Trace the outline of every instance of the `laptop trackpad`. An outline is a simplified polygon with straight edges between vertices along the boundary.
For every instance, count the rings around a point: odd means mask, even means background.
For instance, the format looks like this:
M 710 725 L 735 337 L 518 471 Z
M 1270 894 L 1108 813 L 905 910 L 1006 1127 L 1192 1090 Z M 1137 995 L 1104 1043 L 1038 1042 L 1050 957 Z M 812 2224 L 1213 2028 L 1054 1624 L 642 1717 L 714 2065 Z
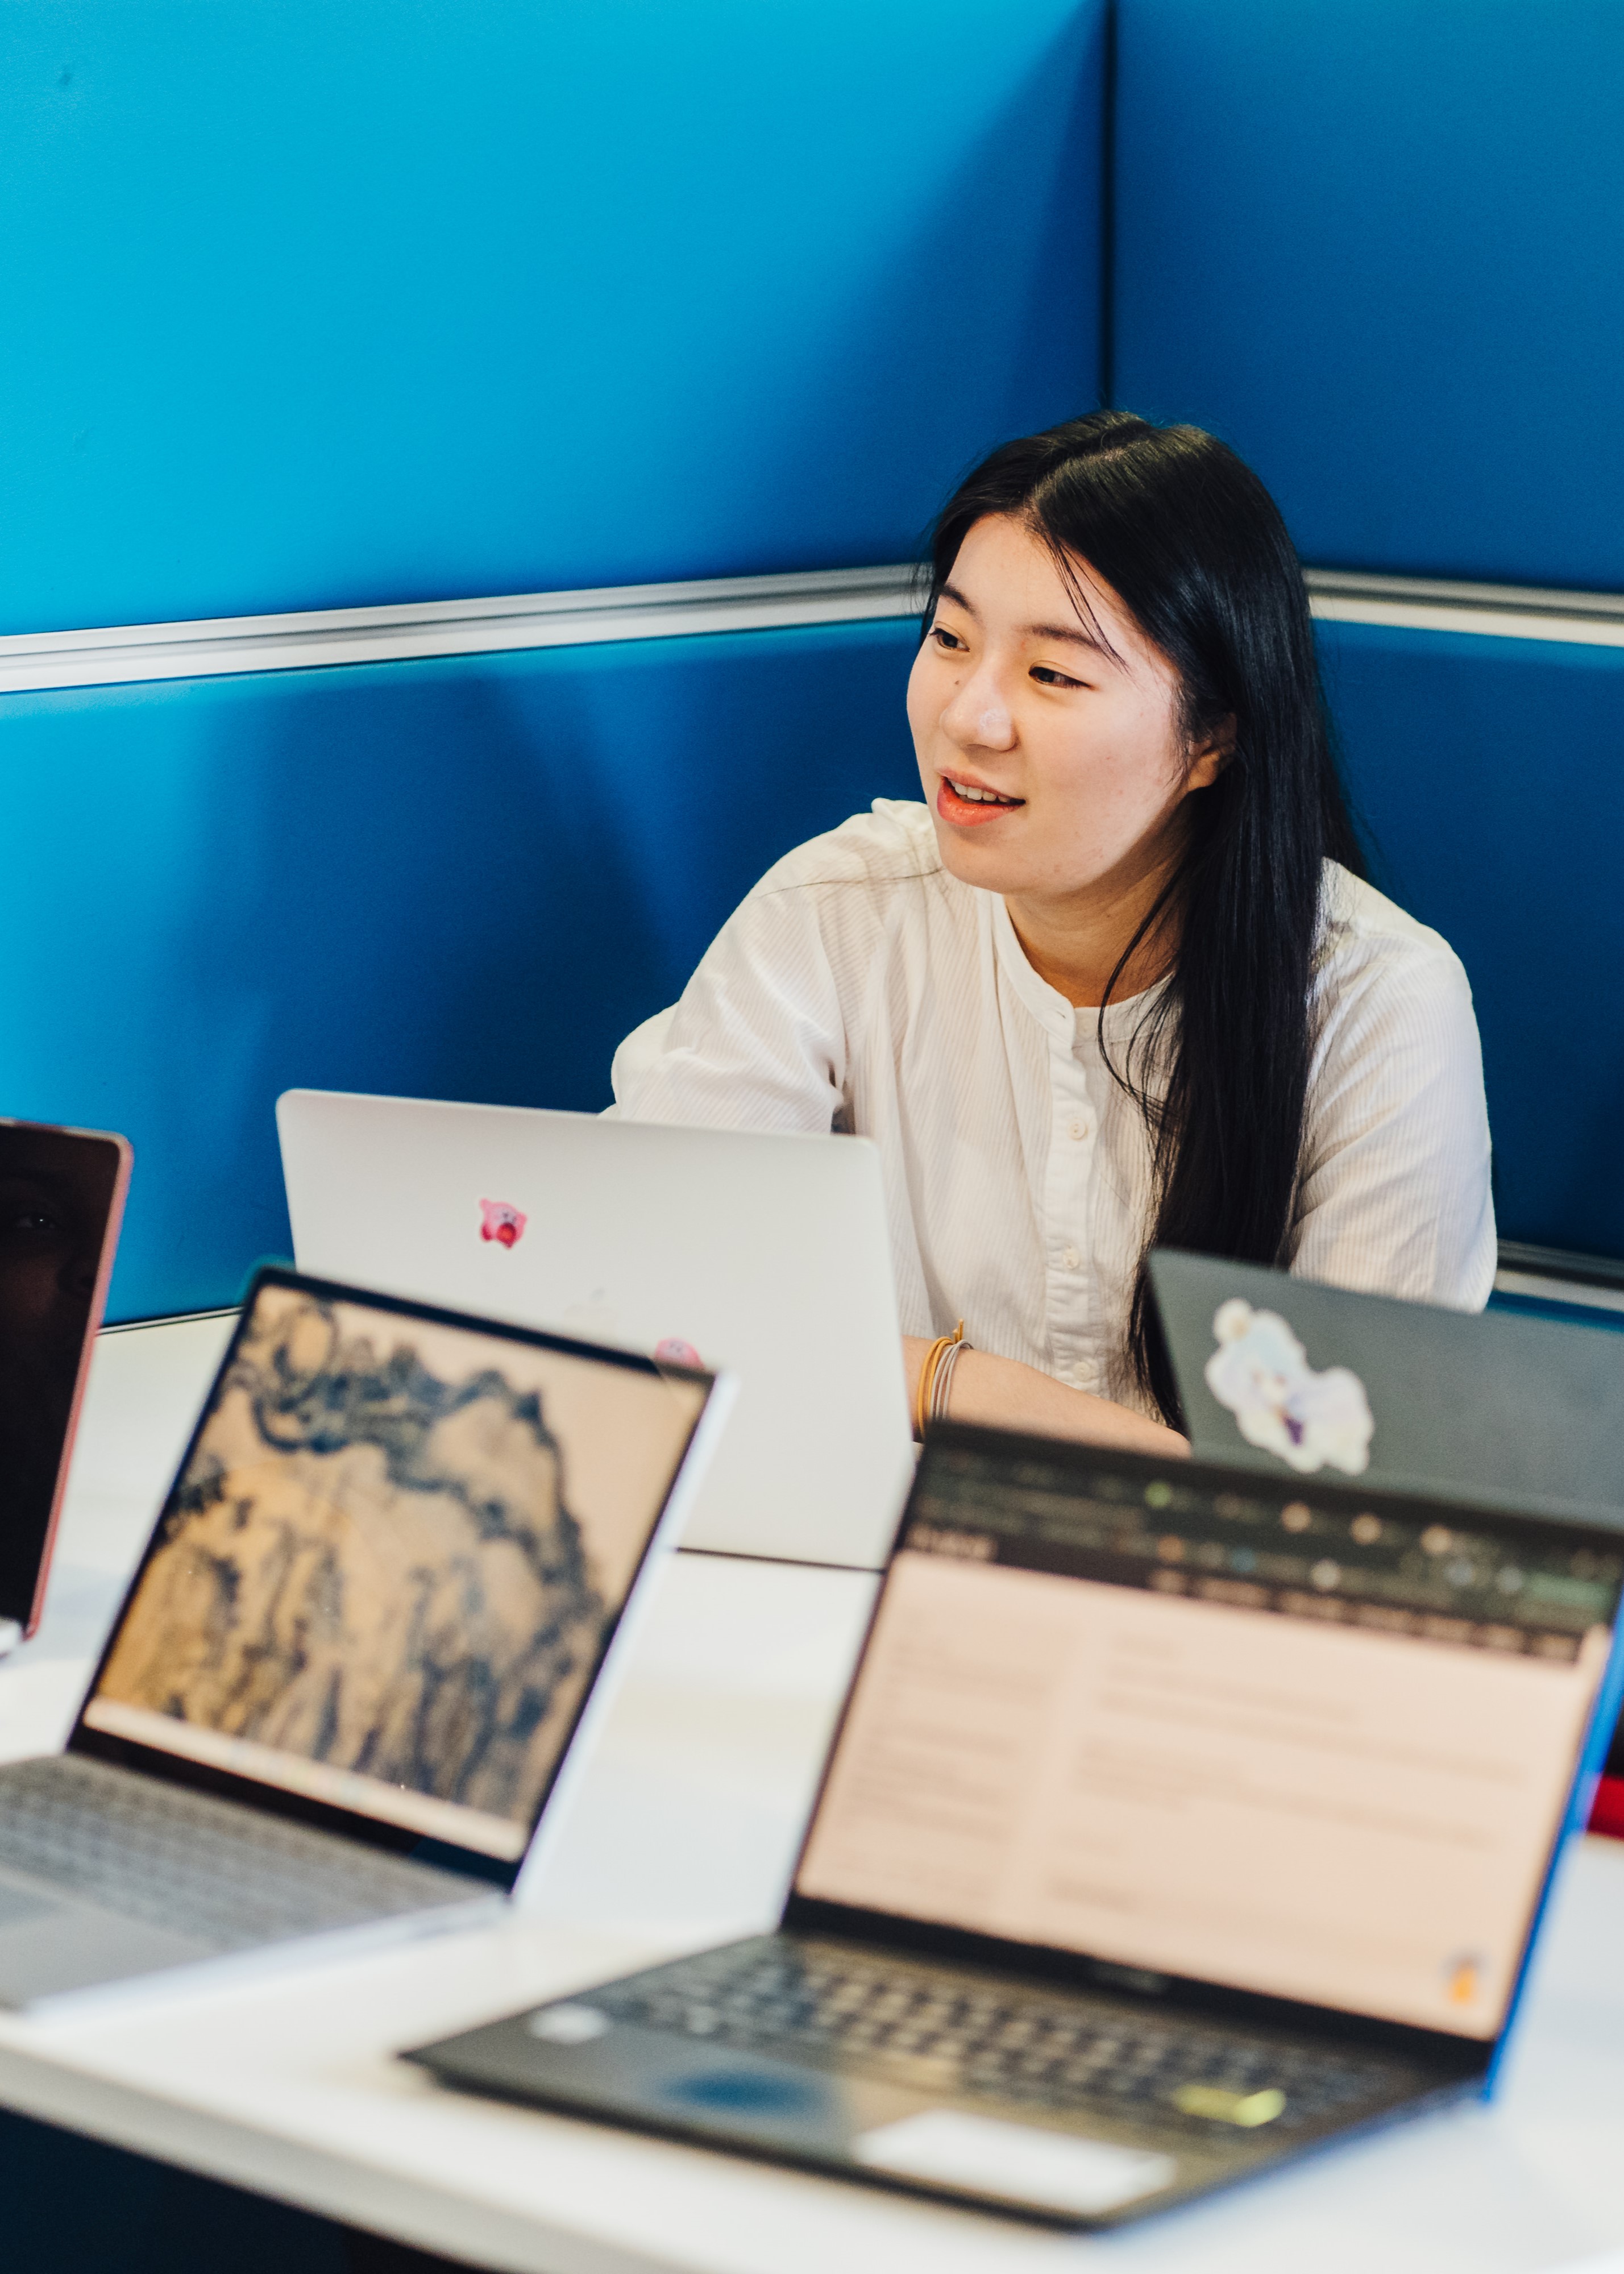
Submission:
M 0 1882 L 0 2006 L 21 2007 L 50 1994 L 139 1976 L 215 1955 L 215 1945 L 10 1882 Z
M 1159 2153 L 946 2109 L 926 2112 L 864 2133 L 852 2143 L 854 2159 L 871 2168 L 1051 2211 L 1096 2216 L 1169 2185 L 1177 2169 L 1175 2159 Z

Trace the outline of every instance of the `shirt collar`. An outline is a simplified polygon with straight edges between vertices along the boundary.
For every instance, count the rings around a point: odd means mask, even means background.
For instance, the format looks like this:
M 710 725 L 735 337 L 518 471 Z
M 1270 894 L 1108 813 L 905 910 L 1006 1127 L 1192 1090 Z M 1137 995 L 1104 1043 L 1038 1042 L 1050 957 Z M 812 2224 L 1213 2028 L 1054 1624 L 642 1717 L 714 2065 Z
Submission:
M 1074 1006 L 1037 974 L 1027 960 L 1002 895 L 989 893 L 995 943 L 1004 974 L 1024 1006 L 1045 1029 L 1071 1047 L 1076 1030 Z
M 991 902 L 993 933 L 1001 967 L 1019 999 L 1044 1028 L 1070 1049 L 1079 1036 L 1092 1041 L 1098 1034 L 1099 1013 L 1095 1006 L 1077 1007 L 1038 975 L 1028 961 L 1002 895 L 989 893 L 984 896 Z M 1168 983 L 1164 979 L 1135 995 L 1113 1000 L 1105 1012 L 1105 1033 L 1109 1042 L 1125 1041 L 1137 1027 L 1139 1020 Z

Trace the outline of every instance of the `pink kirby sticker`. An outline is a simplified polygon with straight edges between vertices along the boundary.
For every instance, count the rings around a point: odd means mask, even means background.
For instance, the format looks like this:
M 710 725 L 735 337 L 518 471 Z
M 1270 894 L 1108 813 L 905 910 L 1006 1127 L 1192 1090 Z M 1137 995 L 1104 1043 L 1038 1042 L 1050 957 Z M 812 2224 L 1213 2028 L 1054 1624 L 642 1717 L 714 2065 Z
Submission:
M 703 1364 L 698 1353 L 689 1343 L 679 1337 L 665 1337 L 657 1344 L 652 1355 L 656 1361 L 700 1369 Z
M 525 1213 L 508 1203 L 482 1198 L 479 1203 L 482 1212 L 481 1239 L 485 1241 L 494 1241 L 511 1250 L 523 1234 L 528 1219 Z

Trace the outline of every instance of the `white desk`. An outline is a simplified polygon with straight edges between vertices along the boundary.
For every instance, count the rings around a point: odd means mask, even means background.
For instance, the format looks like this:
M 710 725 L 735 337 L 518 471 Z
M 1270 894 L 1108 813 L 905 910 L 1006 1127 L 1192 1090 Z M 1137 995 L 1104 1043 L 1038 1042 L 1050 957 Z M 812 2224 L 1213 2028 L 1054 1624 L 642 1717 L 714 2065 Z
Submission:
M 1189 2210 L 1104 2239 L 1066 2236 L 443 2093 L 390 2051 L 773 1914 L 873 1585 L 861 1575 L 683 1556 L 671 1567 L 632 1677 L 600 1742 L 568 1846 L 529 1915 L 500 1928 L 206 1996 L 167 1995 L 69 2024 L 0 2019 L 0 2102 L 35 2115 L 480 2264 L 557 2274 L 1005 2274 L 1109 2259 L 1155 2274 L 1522 2274 L 1624 2263 L 1624 1844 L 1586 1841 L 1568 1875 L 1512 2075 L 1500 2102 L 1419 2122 Z M 0 1750 L 14 1755 L 57 1740 L 224 1329 L 201 1321 L 104 1337 L 46 1626 L 0 1674 Z

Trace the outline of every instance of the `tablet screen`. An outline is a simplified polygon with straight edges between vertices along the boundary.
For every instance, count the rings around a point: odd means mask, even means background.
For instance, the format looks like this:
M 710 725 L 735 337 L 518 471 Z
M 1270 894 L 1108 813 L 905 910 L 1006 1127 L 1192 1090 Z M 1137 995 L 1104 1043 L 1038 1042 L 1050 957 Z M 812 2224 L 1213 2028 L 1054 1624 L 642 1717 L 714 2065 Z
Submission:
M 34 1604 L 69 1451 L 72 1422 L 108 1251 L 115 1236 L 124 1148 L 111 1137 L 21 1122 L 0 1122 L 0 1616 L 26 1625 Z

